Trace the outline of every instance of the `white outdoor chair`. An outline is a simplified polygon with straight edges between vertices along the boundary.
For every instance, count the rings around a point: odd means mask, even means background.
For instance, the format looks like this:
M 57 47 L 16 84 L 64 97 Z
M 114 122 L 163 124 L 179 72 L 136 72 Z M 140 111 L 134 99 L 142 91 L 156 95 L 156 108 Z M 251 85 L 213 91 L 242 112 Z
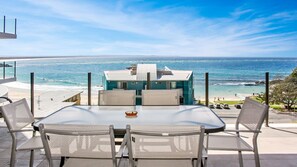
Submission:
M 40 124 L 39 128 L 47 159 L 50 167 L 54 167 L 53 158 L 67 157 L 64 166 L 89 167 L 106 167 L 110 166 L 117 167 L 118 165 L 116 157 L 113 126 L 103 125 L 88 125 L 46 124 Z
M 7 125 L 7 127 L 12 137 L 12 143 L 11 154 L 10 165 L 11 167 L 15 166 L 16 156 L 16 152 L 18 151 L 27 150 L 31 150 L 30 162 L 30 166 L 33 166 L 34 158 L 34 150 L 37 149 L 42 149 L 43 147 L 42 142 L 40 136 L 35 136 L 35 132 L 32 127 L 31 125 L 34 121 L 33 115 L 32 114 L 26 101 L 26 99 L 21 99 L 21 100 L 11 103 L 1 107 L 2 114 Z M 32 131 L 33 133 L 33 137 L 29 139 L 22 143 L 18 143 L 17 133 L 20 132 L 25 132 L 27 131 Z
M 1 106 L 4 105 L 11 103 L 12 103 L 12 100 L 7 97 L 3 96 L 1 96 L 0 99 L 0 104 Z M 0 128 L 7 128 L 7 126 L 5 122 L 4 123 L 4 118 L 1 117 L 3 117 L 1 111 L 0 112 Z
M 136 91 L 134 90 L 100 90 L 99 92 L 98 101 L 98 105 L 107 106 L 132 106 L 136 104 L 135 102 L 136 96 Z
M 194 166 L 199 167 L 202 159 L 203 142 L 204 136 L 204 126 L 163 126 L 165 125 L 157 126 L 144 126 L 127 125 L 126 131 L 127 147 L 128 147 L 129 163 L 131 167 L 152 167 L 150 166 L 156 167 L 160 166 L 181 167 Z
M 237 134 L 231 135 L 209 135 L 207 146 L 208 150 L 215 150 L 234 151 L 238 151 L 239 157 L 239 163 L 241 167 L 243 166 L 242 151 L 250 151 L 254 152 L 254 155 L 256 167 L 260 167 L 260 163 L 258 151 L 257 140 L 258 135 L 260 132 L 261 127 L 269 107 L 265 104 L 261 104 L 249 98 L 246 98 L 240 113 L 236 121 L 235 130 L 225 130 L 226 133 L 233 132 Z M 253 133 L 253 138 L 252 140 L 253 146 L 251 146 L 240 136 L 240 132 L 248 132 Z M 241 124 L 246 129 L 238 129 Z
M 175 106 L 180 105 L 180 99 L 179 101 L 180 91 L 177 89 L 171 89 L 169 90 L 142 90 L 142 105 L 147 106 L 158 106 L 162 105 L 169 106 Z

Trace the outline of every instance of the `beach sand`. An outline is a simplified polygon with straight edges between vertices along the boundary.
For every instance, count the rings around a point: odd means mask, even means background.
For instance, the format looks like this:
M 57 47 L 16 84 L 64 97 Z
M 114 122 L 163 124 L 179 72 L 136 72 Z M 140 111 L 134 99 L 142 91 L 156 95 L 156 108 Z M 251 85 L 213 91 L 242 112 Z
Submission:
M 30 90 L 29 85 L 27 86 L 20 85 L 18 88 L 18 82 L 12 82 L 10 83 L 1 84 L 8 88 L 8 96 L 12 101 L 16 101 L 21 99 L 23 98 L 30 99 Z M 54 87 L 49 87 L 48 89 L 44 88 L 40 89 L 40 87 L 36 86 L 34 93 L 34 97 L 37 98 L 40 94 L 51 91 L 57 91 L 62 89 L 54 89 Z M 88 100 L 87 91 L 83 89 L 79 90 L 84 92 L 81 93 L 81 105 L 86 105 L 88 104 Z M 91 99 L 92 105 L 97 105 L 98 103 L 98 93 L 95 93 L 99 91 L 97 90 L 92 90 L 92 94 Z M 62 90 L 65 91 L 72 91 L 70 88 L 66 90 Z M 73 89 L 73 92 L 74 91 L 78 91 L 77 87 L 76 89 Z

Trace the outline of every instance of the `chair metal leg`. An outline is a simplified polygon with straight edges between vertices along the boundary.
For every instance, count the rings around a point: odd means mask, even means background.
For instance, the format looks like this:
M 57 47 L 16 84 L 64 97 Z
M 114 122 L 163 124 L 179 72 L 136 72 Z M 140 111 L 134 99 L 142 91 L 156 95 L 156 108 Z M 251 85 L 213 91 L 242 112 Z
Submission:
M 30 153 L 30 167 L 33 167 L 34 161 L 34 150 L 31 150 Z
M 60 164 L 60 165 L 58 166 L 63 167 L 63 166 L 65 162 L 65 158 L 67 157 L 61 157 Z
M 15 148 L 12 148 L 11 151 L 10 166 L 10 167 L 14 167 L 15 166 L 15 162 L 16 154 Z
M 30 153 L 30 165 L 29 163 L 30 167 L 33 167 L 34 161 L 34 150 L 31 150 Z M 36 131 L 33 131 L 32 136 L 33 137 L 35 137 L 36 133 Z
M 202 156 L 202 162 L 204 158 L 204 162 L 203 167 L 207 167 L 208 153 L 209 139 L 209 133 L 206 133 L 205 137 L 206 135 L 206 142 L 205 149 L 206 155 L 204 156 L 207 156 L 203 158 Z
M 255 161 L 255 165 L 256 167 L 260 167 L 260 161 L 258 152 L 254 152 Z
M 207 167 L 207 162 L 208 158 L 207 157 L 205 158 L 204 159 L 203 167 Z
M 254 151 L 255 165 L 256 167 L 260 167 L 260 161 L 258 151 L 257 143 L 258 142 L 254 141 Z
M 203 163 L 203 159 L 201 159 L 200 164 L 197 159 L 193 159 L 191 160 L 192 164 L 191 162 L 192 166 L 193 167 L 204 167 Z
M 16 156 L 16 140 L 14 136 L 12 139 L 11 157 L 10 160 L 10 167 L 14 167 L 15 166 Z
M 240 167 L 243 167 L 243 161 L 242 152 L 240 151 L 238 151 L 239 161 Z

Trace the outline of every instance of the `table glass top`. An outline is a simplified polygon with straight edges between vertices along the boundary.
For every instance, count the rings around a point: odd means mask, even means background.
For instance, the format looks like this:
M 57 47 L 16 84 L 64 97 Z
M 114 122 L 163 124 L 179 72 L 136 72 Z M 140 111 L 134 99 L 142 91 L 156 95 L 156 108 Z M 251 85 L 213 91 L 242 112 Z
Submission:
M 40 121 L 35 123 L 34 126 L 37 128 L 40 123 L 49 124 L 87 124 L 110 125 L 114 125 L 114 128 L 120 130 L 124 130 L 127 124 L 136 125 L 204 125 L 206 132 L 216 132 L 224 130 L 225 124 L 213 111 L 208 108 L 204 106 L 192 105 L 181 105 L 179 106 L 74 106 L 66 107 L 45 118 Z M 125 114 L 126 111 L 137 111 L 138 113 L 136 117 L 127 117 Z

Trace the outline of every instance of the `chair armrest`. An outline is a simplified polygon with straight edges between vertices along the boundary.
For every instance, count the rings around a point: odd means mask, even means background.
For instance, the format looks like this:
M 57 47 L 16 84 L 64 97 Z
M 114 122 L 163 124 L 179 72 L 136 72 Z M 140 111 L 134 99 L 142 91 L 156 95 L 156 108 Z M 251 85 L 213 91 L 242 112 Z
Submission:
M 255 130 L 224 130 L 224 132 L 241 132 L 254 133 L 261 133 L 261 131 Z
M 10 132 L 26 132 L 30 131 L 34 132 L 35 130 L 34 129 L 30 129 L 26 128 L 27 129 L 14 130 L 10 130 Z

